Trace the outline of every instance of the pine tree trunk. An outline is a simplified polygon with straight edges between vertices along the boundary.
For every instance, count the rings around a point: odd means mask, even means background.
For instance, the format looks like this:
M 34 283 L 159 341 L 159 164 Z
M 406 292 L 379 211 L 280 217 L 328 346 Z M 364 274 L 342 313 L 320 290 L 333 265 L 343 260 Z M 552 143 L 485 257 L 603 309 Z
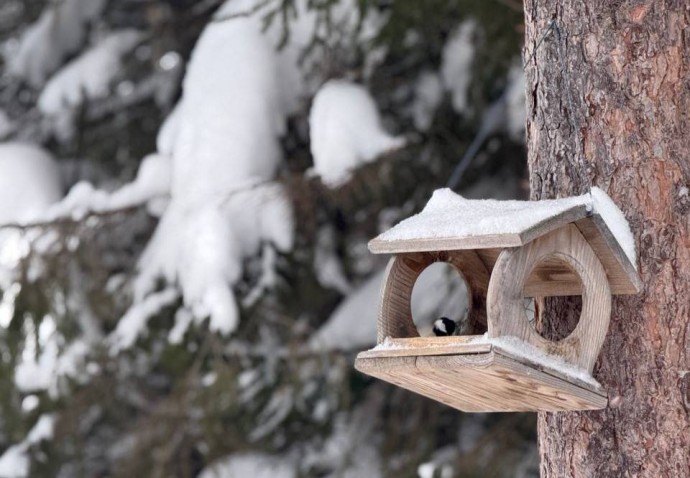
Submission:
M 594 374 L 609 392 L 609 407 L 603 411 L 580 413 L 540 413 L 538 422 L 542 477 L 690 477 L 690 192 L 690 10 L 686 1 L 567 1 L 525 0 L 527 57 L 553 18 L 561 31 L 564 65 L 559 61 L 558 34 L 549 35 L 527 68 L 528 138 L 531 195 L 533 199 L 560 197 L 584 192 L 591 184 L 603 188 L 625 212 L 635 236 L 644 291 L 638 296 L 620 296 L 614 299 L 611 326 Z M 546 314 L 553 311 L 564 303 L 547 307 Z M 572 93 L 572 111 L 569 106 L 568 87 Z M 584 151 L 585 165 L 579 160 Z

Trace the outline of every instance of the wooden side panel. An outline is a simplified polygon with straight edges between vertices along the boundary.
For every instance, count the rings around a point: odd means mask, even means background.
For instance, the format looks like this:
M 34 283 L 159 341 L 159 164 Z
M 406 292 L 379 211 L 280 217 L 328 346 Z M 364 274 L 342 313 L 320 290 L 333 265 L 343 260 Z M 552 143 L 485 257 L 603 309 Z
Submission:
M 568 362 L 591 372 L 608 329 L 611 307 L 611 294 L 604 269 L 589 245 L 573 224 L 544 236 L 521 248 L 502 251 L 492 273 L 487 302 L 489 327 L 488 332 L 490 337 L 516 337 L 552 355 L 560 356 Z M 539 335 L 524 317 L 522 299 L 524 295 L 524 284 L 535 265 L 555 258 L 567 264 L 582 280 L 583 291 L 582 300 L 582 311 L 579 323 L 569 336 L 557 342 L 546 340 Z M 543 291 L 535 294 L 539 296 L 549 295 Z
M 470 304 L 469 324 L 471 329 L 486 329 L 486 294 L 490 278 L 489 272 L 475 251 L 469 250 L 400 254 L 391 259 L 385 274 L 380 300 L 378 320 L 377 342 L 380 343 L 387 338 L 401 338 L 418 337 L 418 332 L 414 324 L 411 312 L 411 297 L 415 282 L 424 269 L 435 262 L 446 262 L 452 265 L 461 275 L 468 285 Z

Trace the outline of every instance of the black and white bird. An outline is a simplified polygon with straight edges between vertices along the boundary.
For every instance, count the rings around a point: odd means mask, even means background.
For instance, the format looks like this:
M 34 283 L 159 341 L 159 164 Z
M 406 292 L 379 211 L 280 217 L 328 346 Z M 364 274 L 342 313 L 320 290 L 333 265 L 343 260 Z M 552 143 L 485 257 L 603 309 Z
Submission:
M 442 317 L 433 322 L 433 331 L 436 336 L 451 336 L 455 333 L 457 326 L 456 322 L 446 317 Z

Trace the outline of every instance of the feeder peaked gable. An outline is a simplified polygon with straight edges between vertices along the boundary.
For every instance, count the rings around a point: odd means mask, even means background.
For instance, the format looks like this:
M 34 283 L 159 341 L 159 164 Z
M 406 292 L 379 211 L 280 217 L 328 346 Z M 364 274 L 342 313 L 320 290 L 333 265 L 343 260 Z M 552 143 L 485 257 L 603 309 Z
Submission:
M 423 210 L 418 214 L 402 221 L 397 225 L 369 242 L 370 252 L 377 254 L 392 254 L 475 249 L 490 272 L 501 249 L 523 246 L 544 235 L 570 224 L 575 226 L 592 248 L 606 270 L 613 294 L 638 294 L 643 287 L 636 268 L 634 240 L 623 215 L 602 190 L 593 187 L 592 192 L 581 196 L 553 200 L 527 201 L 472 200 L 464 198 L 447 189 L 437 190 Z

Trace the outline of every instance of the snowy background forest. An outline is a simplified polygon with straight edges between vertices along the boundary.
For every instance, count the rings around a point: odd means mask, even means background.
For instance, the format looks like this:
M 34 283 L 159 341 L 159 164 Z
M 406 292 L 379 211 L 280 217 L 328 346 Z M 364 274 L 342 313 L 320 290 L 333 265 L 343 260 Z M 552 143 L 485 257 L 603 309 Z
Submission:
M 0 10 L 0 477 L 417 477 L 538 476 L 534 415 L 468 415 L 361 375 L 353 369 L 354 355 L 374 345 L 379 288 L 387 258 L 369 254 L 367 241 L 421 208 L 435 189 L 448 185 L 470 198 L 526 198 L 527 191 L 524 145 L 525 102 L 521 60 L 523 29 L 522 2 L 513 0 L 188 0 L 2 0 Z M 466 304 L 464 283 L 439 264 L 424 272 L 413 293 L 413 312 L 420 331 L 441 315 L 462 316 Z

